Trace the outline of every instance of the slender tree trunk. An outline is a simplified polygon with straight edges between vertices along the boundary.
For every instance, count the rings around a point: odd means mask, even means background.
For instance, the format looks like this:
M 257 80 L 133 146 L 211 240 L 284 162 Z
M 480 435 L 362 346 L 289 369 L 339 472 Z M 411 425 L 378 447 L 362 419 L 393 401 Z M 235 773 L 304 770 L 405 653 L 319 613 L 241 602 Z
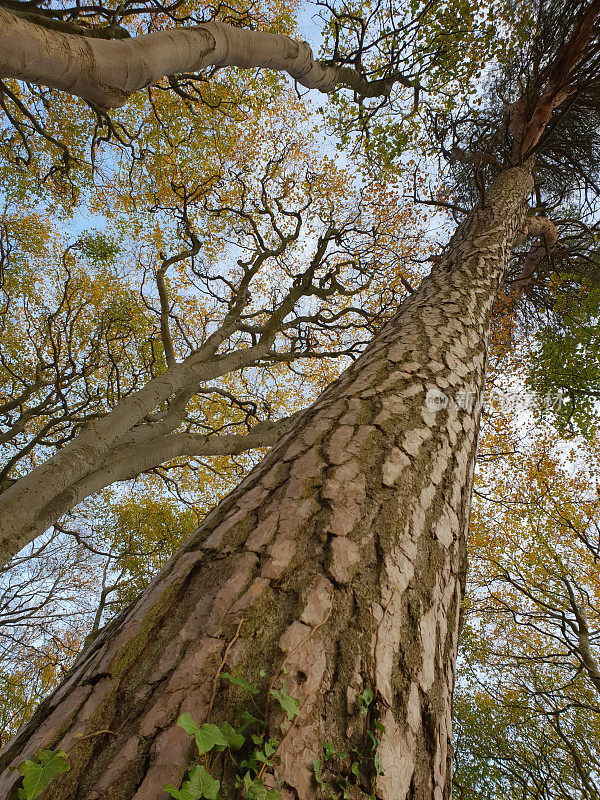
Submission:
M 175 723 L 180 714 L 188 711 L 197 722 L 236 722 L 242 709 L 257 712 L 244 693 L 217 677 L 223 668 L 241 675 L 263 689 L 254 698 L 275 734 L 281 719 L 259 671 L 264 668 L 278 686 L 285 670 L 288 692 L 300 700 L 301 713 L 278 750 L 278 772 L 285 800 L 320 797 L 311 766 L 327 740 L 340 751 L 370 753 L 368 728 L 380 738 L 381 776 L 365 761 L 352 796 L 394 800 L 445 800 L 451 796 L 451 704 L 461 602 L 466 565 L 466 536 L 491 310 L 515 236 L 523 227 L 532 180 L 526 167 L 506 170 L 498 179 L 485 208 L 475 210 L 455 234 L 442 261 L 369 345 L 362 357 L 319 397 L 268 455 L 217 508 L 134 604 L 100 633 L 59 688 L 6 748 L 0 761 L 0 796 L 13 798 L 20 777 L 13 767 L 42 747 L 67 749 L 72 769 L 56 777 L 42 797 L 57 800 L 158 800 L 166 783 L 178 784 L 195 757 L 189 738 Z M 360 715 L 356 700 L 366 688 L 375 694 L 368 714 Z M 452 398 L 447 407 L 432 411 L 425 401 L 437 392 Z M 339 784 L 335 757 L 323 775 L 334 791 Z M 224 760 L 221 776 L 232 797 L 232 761 Z

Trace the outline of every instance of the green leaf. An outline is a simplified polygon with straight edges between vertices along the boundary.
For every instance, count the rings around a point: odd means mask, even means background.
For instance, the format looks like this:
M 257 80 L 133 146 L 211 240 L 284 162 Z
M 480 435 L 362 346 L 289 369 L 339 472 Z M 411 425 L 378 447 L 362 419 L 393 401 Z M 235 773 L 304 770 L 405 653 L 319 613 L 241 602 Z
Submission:
M 220 785 L 219 781 L 213 778 L 203 766 L 199 765 L 190 770 L 190 779 L 193 784 L 198 786 L 202 793 L 201 796 L 207 800 L 217 800 Z
M 219 728 L 212 724 L 206 723 L 202 725 L 199 731 L 195 736 L 198 751 L 200 755 L 210 751 L 215 746 L 227 747 L 227 742 L 223 734 Z
M 217 746 L 224 748 L 228 746 L 228 743 L 220 729 L 216 726 L 209 723 L 205 723 L 199 728 L 189 713 L 184 713 L 178 720 L 177 724 L 189 735 L 195 737 L 196 742 L 199 754 L 202 755 Z
M 360 770 L 359 763 L 355 761 L 355 762 L 352 763 L 351 768 L 351 773 L 355 776 L 358 781 L 360 777 Z
M 328 742 L 323 742 L 324 760 L 325 762 L 335 754 L 335 748 L 332 743 Z
M 372 702 L 374 697 L 373 693 L 371 689 L 367 687 L 357 699 L 358 708 L 361 715 L 366 715 L 369 707 Z
M 189 713 L 186 712 L 180 716 L 176 724 L 181 727 L 189 736 L 194 736 L 199 729 L 197 725 Z
M 163 790 L 167 792 L 176 800 L 202 800 L 204 797 L 207 800 L 217 800 L 220 786 L 220 782 L 214 779 L 203 766 L 198 765 L 191 770 L 188 775 L 188 780 L 184 781 L 180 790 L 177 790 L 171 783 Z
M 228 722 L 223 722 L 220 729 L 223 736 L 227 743 L 227 746 L 232 750 L 237 750 L 242 747 L 245 741 L 245 737 L 235 730 Z
M 233 676 L 226 672 L 224 672 L 219 676 L 223 679 L 229 680 L 232 683 L 238 686 L 244 690 L 252 693 L 256 695 L 259 691 L 258 689 L 243 678 L 239 676 Z
M 246 769 L 251 771 L 256 774 L 260 771 L 262 764 L 257 758 L 257 752 L 255 749 L 248 758 L 241 761 L 240 766 L 242 769 Z
M 321 776 L 321 762 L 319 759 L 315 759 L 312 763 L 313 770 L 316 782 L 324 792 L 327 788 L 326 784 Z
M 259 762 L 267 764 L 269 766 L 273 766 L 273 764 L 265 754 L 261 751 L 256 751 L 256 758 Z
M 262 780 L 252 779 L 248 772 L 245 774 L 243 782 L 247 800 L 281 800 L 281 796 L 280 792 L 274 789 L 267 789 L 262 782 Z
M 237 733 L 241 733 L 244 731 L 251 725 L 256 722 L 261 722 L 261 720 L 255 717 L 251 713 L 244 711 L 241 715 L 241 720 L 240 724 L 236 729 Z
M 383 768 L 381 754 L 377 751 L 374 756 L 374 765 L 376 772 L 379 776 L 383 774 Z
M 85 232 L 80 238 L 77 247 L 84 256 L 95 262 L 108 262 L 114 259 L 118 255 L 120 250 L 118 245 L 105 235 L 97 231 Z
M 264 747 L 264 751 L 266 756 L 268 757 L 272 755 L 275 751 L 278 743 L 274 744 L 273 743 L 274 740 L 269 740 L 265 743 Z
M 38 797 L 57 774 L 64 773 L 70 769 L 67 755 L 64 751 L 38 750 L 36 760 L 28 759 L 17 766 L 23 777 L 23 785 L 19 795 L 26 800 L 33 800 Z
M 300 704 L 298 699 L 287 694 L 287 682 L 283 679 L 281 692 L 274 689 L 270 689 L 270 694 L 275 697 L 286 714 L 289 721 L 292 721 L 294 717 L 299 715 L 300 709 Z

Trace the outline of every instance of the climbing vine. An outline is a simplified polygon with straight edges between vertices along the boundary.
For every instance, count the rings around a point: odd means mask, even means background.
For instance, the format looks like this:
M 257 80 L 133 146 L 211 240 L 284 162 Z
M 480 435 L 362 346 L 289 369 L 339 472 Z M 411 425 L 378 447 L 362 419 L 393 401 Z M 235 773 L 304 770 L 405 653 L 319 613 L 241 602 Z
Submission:
M 210 773 L 210 756 L 227 752 L 237 765 L 235 785 L 246 800 L 281 800 L 281 790 L 265 785 L 266 769 L 272 770 L 272 781 L 277 783 L 275 760 L 278 750 L 300 715 L 301 709 L 299 700 L 288 693 L 287 681 L 282 677 L 280 689 L 275 689 L 272 681 L 267 694 L 275 700 L 285 715 L 281 726 L 282 738 L 276 739 L 268 737 L 266 719 L 244 710 L 236 727 L 225 721 L 218 725 L 208 722 L 198 726 L 189 713 L 181 714 L 177 723 L 187 734 L 195 739 L 198 755 L 205 762 L 196 765 L 189 771 L 180 788 L 169 784 L 164 789 L 176 800 L 221 800 L 221 782 Z M 367 728 L 368 752 L 362 753 L 355 747 L 349 753 L 337 751 L 332 743 L 324 742 L 322 758 L 313 760 L 312 765 L 314 778 L 323 796 L 332 800 L 351 800 L 351 786 L 360 782 L 364 769 L 374 769 L 377 774 L 382 774 L 381 759 L 378 750 L 381 736 L 385 734 L 385 726 L 374 720 L 373 729 Z M 223 672 L 219 679 L 232 683 L 251 695 L 258 695 L 260 690 L 241 676 Z M 372 690 L 368 686 L 357 699 L 357 708 L 360 715 L 367 717 L 374 698 Z M 333 787 L 326 782 L 323 773 L 327 763 L 337 759 L 337 779 Z M 269 677 L 265 671 L 260 670 L 261 679 Z M 256 732 L 248 732 L 253 726 Z

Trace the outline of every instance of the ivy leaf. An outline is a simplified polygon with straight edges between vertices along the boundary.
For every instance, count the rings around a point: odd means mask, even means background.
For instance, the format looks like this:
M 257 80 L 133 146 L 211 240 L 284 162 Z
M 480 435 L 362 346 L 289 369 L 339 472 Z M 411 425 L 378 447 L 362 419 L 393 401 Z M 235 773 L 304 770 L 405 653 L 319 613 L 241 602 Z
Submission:
M 223 679 L 229 680 L 232 683 L 238 686 L 244 690 L 252 693 L 256 694 L 260 691 L 254 686 L 243 678 L 239 676 L 233 676 L 227 672 L 224 672 L 219 676 Z
M 43 792 L 53 777 L 70 769 L 67 755 L 64 751 L 38 750 L 36 760 L 28 759 L 18 765 L 18 770 L 23 776 L 23 785 L 20 795 L 25 800 L 33 800 Z
M 199 730 L 195 737 L 200 756 L 209 751 L 216 746 L 227 747 L 227 742 L 223 734 L 219 728 L 213 724 L 205 723 Z
M 176 724 L 183 729 L 189 736 L 194 736 L 199 729 L 197 725 L 189 713 L 186 712 L 180 716 Z
M 171 783 L 163 790 L 167 792 L 176 800 L 202 800 L 204 797 L 207 800 L 217 800 L 220 786 L 220 782 L 214 779 L 203 766 L 198 765 L 189 772 L 188 780 L 184 781 L 180 790 L 177 790 Z
M 221 726 L 220 730 L 228 746 L 231 750 L 237 750 L 242 747 L 245 741 L 245 737 L 235 730 L 228 722 L 224 722 Z
M 383 768 L 381 754 L 377 751 L 374 756 L 374 765 L 377 775 L 383 775 Z
M 245 710 L 241 715 L 241 721 L 240 725 L 236 729 L 237 733 L 242 733 L 251 725 L 256 722 L 261 722 L 261 720 L 257 718 L 250 713 Z
M 269 739 L 264 746 L 264 751 L 267 757 L 269 757 L 276 751 L 278 744 L 277 740 L 273 740 Z
M 358 708 L 361 715 L 366 715 L 369 707 L 372 702 L 374 697 L 373 693 L 371 689 L 367 687 L 357 699 Z
M 332 743 L 328 742 L 323 742 L 324 760 L 325 762 L 335 754 L 335 748 Z
M 261 768 L 261 763 L 256 756 L 258 751 L 254 750 L 247 759 L 245 759 L 240 762 L 240 766 L 242 769 L 246 769 L 258 774 Z
M 273 764 L 269 759 L 267 755 L 261 751 L 256 751 L 255 756 L 256 754 L 256 758 L 259 762 L 267 764 L 269 766 L 273 766 Z
M 272 688 L 269 693 L 277 700 L 290 721 L 300 713 L 300 704 L 298 699 L 289 695 L 287 692 L 287 682 L 283 679 L 281 692 Z
M 326 791 L 327 787 L 324 781 L 321 776 L 321 760 L 315 759 L 312 763 L 313 770 L 316 781 L 322 790 Z
M 178 720 L 177 724 L 189 735 L 195 737 L 196 742 L 199 754 L 202 755 L 217 746 L 223 747 L 227 747 L 228 743 L 220 729 L 216 726 L 209 723 L 205 723 L 199 728 L 189 713 L 184 713 Z
M 245 774 L 243 782 L 247 800 L 281 800 L 281 796 L 280 792 L 274 789 L 267 789 L 264 785 L 261 780 L 256 779 L 252 779 L 248 772 Z
M 371 741 L 372 745 L 372 752 L 376 751 L 379 745 L 379 740 L 376 736 L 372 731 L 368 730 L 367 734 Z

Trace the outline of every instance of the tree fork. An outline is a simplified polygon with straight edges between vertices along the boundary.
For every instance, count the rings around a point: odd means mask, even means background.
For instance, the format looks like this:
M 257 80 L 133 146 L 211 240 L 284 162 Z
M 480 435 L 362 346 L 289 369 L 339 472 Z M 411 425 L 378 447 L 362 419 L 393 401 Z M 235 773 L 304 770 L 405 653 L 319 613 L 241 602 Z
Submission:
M 257 701 L 275 735 L 281 719 L 258 672 L 264 668 L 277 684 L 285 667 L 288 692 L 300 700 L 301 714 L 277 753 L 284 800 L 309 800 L 319 795 L 311 767 L 326 740 L 340 750 L 365 752 L 366 728 L 376 720 L 386 728 L 379 745 L 383 775 L 361 768 L 360 784 L 352 789 L 358 799 L 374 792 L 378 800 L 447 800 L 450 796 L 450 746 L 452 687 L 466 559 L 466 535 L 492 306 L 505 272 L 513 240 L 526 223 L 526 201 L 533 184 L 529 167 L 514 167 L 500 174 L 483 209 L 475 209 L 456 232 L 442 260 L 372 341 L 362 356 L 305 411 L 269 454 L 215 510 L 136 601 L 106 628 L 82 655 L 61 686 L 40 707 L 0 756 L 0 796 L 13 799 L 20 776 L 14 767 L 42 747 L 68 751 L 71 771 L 55 777 L 43 796 L 48 800 L 159 800 L 167 783 L 179 784 L 195 758 L 189 737 L 175 724 L 180 714 L 188 711 L 197 722 L 236 722 L 248 702 L 246 694 L 217 677 L 223 668 L 264 687 Z M 450 395 L 472 390 L 474 407 L 462 409 L 454 401 L 434 412 L 425 403 L 427 392 Z M 369 715 L 359 715 L 356 700 L 366 687 L 375 694 Z M 231 797 L 234 771 L 231 761 L 223 761 L 221 778 Z M 339 781 L 335 765 L 322 775 L 334 791 Z

